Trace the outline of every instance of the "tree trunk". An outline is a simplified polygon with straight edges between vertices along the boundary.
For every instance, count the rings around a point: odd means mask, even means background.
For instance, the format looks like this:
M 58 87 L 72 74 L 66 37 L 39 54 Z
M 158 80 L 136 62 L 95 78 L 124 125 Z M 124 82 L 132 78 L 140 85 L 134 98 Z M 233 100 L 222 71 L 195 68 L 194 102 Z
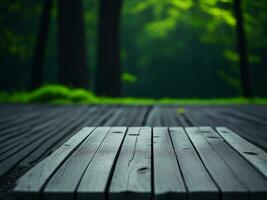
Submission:
M 241 0 L 234 0 L 233 4 L 235 17 L 236 17 L 236 31 L 237 49 L 239 54 L 240 66 L 240 75 L 241 79 L 242 95 L 245 97 L 251 97 L 252 95 L 250 79 L 250 75 L 248 63 L 247 54 L 246 41 L 245 36 L 244 23 L 242 9 L 241 4 Z
M 41 86 L 43 82 L 43 69 L 45 54 L 47 39 L 50 26 L 50 22 L 52 6 L 53 3 L 52 0 L 43 0 L 43 8 L 41 16 L 41 18 L 37 35 L 36 43 L 33 58 L 32 68 L 31 73 L 31 86 L 30 84 L 31 89 L 34 89 Z
M 74 87 L 88 87 L 89 81 L 89 75 L 87 67 L 87 60 L 86 58 L 87 54 L 86 50 L 84 18 L 83 13 L 83 0 L 58 0 L 58 45 L 59 43 L 58 52 L 59 60 L 58 79 L 60 83 L 66 85 Z
M 121 95 L 121 69 L 120 56 L 119 31 L 121 10 L 122 4 L 122 0 L 100 0 L 99 20 L 98 39 L 98 63 L 96 77 L 96 93 L 99 95 L 111 96 L 115 97 Z

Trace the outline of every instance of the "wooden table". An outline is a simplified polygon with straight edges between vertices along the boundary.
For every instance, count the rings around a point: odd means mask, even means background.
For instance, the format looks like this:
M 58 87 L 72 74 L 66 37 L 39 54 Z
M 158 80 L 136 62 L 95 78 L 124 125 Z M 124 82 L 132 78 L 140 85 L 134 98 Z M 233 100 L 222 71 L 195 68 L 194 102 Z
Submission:
M 30 194 L 31 198 L 38 197 L 42 191 L 46 199 L 52 199 L 57 195 L 66 195 L 63 199 L 75 197 L 86 198 L 90 195 L 97 197 L 107 197 L 117 199 L 126 197 L 138 199 L 175 197 L 195 199 L 204 198 L 217 199 L 221 197 L 228 199 L 235 198 L 244 199 L 266 198 L 265 167 L 265 152 L 261 150 L 267 148 L 266 141 L 266 106 L 113 106 L 66 106 L 32 105 L 0 105 L 0 179 L 1 199 L 9 198 L 15 182 L 27 171 L 32 168 L 37 170 L 39 165 L 48 159 L 62 148 L 74 148 L 65 154 L 60 153 L 61 159 L 50 166 L 55 168 L 48 171 L 53 174 L 45 178 L 37 191 L 22 193 L 26 195 Z M 214 127 L 225 126 L 234 131 L 233 135 L 244 141 L 246 145 L 236 146 L 229 138 L 225 140 L 225 132 L 233 132 L 219 128 L 217 132 L 209 128 L 167 128 L 162 126 L 172 127 L 203 126 L 210 126 Z M 73 139 L 75 132 L 86 126 L 102 126 L 95 129 L 87 128 L 84 138 L 73 146 L 68 144 L 68 139 Z M 144 128 L 136 128 L 114 127 L 110 129 L 109 126 L 138 126 Z M 253 160 L 260 158 L 260 164 Z M 251 148 L 245 150 L 241 149 L 247 146 Z M 153 129 L 149 126 L 162 127 Z M 77 171 L 69 170 L 70 166 Z M 251 142 L 258 147 L 251 146 Z M 70 178 L 73 182 L 69 182 Z

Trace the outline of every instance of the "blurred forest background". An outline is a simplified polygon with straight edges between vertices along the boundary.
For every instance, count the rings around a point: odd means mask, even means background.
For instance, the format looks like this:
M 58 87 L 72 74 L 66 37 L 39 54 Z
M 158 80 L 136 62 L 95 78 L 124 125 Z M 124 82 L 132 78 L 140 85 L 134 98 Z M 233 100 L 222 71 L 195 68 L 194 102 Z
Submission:
M 66 85 L 83 87 L 102 95 L 109 95 L 102 92 L 97 88 L 97 84 L 113 74 L 111 72 L 98 69 L 99 65 L 105 65 L 105 49 L 111 48 L 111 52 L 118 50 L 119 61 L 115 61 L 121 66 L 120 80 L 122 84 L 119 92 L 110 95 L 111 96 L 160 98 L 164 97 L 179 98 L 217 98 L 239 96 L 243 95 L 240 74 L 240 60 L 237 42 L 236 16 L 234 9 L 234 0 L 123 0 L 108 1 L 102 0 L 77 0 L 80 4 L 81 13 L 84 23 L 84 38 L 75 38 L 71 43 L 76 40 L 85 51 L 74 49 L 77 54 L 87 53 L 79 65 L 85 66 L 84 72 L 80 70 L 81 76 L 87 74 L 81 85 L 72 83 Z M 63 12 L 59 15 L 59 10 L 63 0 L 54 1 L 50 0 L 51 6 L 42 0 L 1 0 L 0 7 L 0 91 L 13 91 L 30 90 L 43 84 L 65 84 L 64 79 L 61 75 L 64 71 L 64 65 L 72 64 L 67 60 L 72 53 L 68 52 L 60 56 L 59 48 L 65 49 L 74 44 L 66 44 L 60 39 L 62 32 L 72 29 L 79 29 L 83 24 L 71 26 L 62 22 Z M 249 69 L 250 82 L 253 96 L 267 97 L 267 86 L 266 82 L 267 68 L 267 0 L 242 0 L 240 3 L 242 11 L 247 52 L 247 62 Z M 112 45 L 117 42 L 111 36 L 117 33 L 104 28 L 99 27 L 105 20 L 111 20 L 111 26 L 118 27 L 119 38 L 118 47 Z M 45 47 L 43 59 L 36 60 L 37 52 L 40 44 Z M 33 80 L 33 65 L 40 65 L 38 80 Z M 119 9 L 114 2 L 121 4 L 120 16 L 108 11 L 108 6 L 114 10 Z M 67 1 L 69 12 L 75 10 L 75 1 Z M 66 69 L 65 71 L 76 80 L 75 73 Z M 45 5 L 47 10 L 51 13 L 50 18 L 44 14 Z M 117 87 L 112 81 L 105 83 L 110 87 Z M 49 24 L 48 29 L 41 27 L 42 22 Z M 115 16 L 120 19 L 120 25 L 116 24 Z M 65 38 L 65 41 L 72 40 L 71 38 Z M 46 40 L 45 32 L 49 33 Z M 98 12 L 108 12 L 102 15 Z M 43 19 L 50 19 L 48 23 Z M 71 69 L 78 68 L 78 64 Z M 100 72 L 102 79 L 98 78 Z M 101 36 L 103 40 L 99 42 Z

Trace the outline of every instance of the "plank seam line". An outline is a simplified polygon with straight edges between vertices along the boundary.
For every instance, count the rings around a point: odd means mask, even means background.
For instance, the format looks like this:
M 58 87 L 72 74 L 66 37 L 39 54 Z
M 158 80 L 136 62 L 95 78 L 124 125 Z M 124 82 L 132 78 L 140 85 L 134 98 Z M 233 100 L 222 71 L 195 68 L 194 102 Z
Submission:
M 218 130 L 216 129 L 221 127 L 216 127 L 215 129 L 216 131 L 223 139 L 228 146 L 236 152 L 254 169 L 262 176 L 265 178 L 266 178 L 264 174 L 255 166 L 252 162 L 245 158 L 246 157 L 242 154 L 232 146 L 229 142 L 225 140 L 223 136 L 221 135 L 219 131 L 217 131 Z M 241 137 L 241 138 L 245 140 L 249 143 L 251 142 L 242 137 L 238 134 L 234 132 L 230 129 L 227 128 L 227 127 L 223 127 L 225 128 Z M 260 147 L 255 146 L 258 148 Z M 251 143 L 251 144 L 255 145 L 252 143 Z M 263 150 L 262 148 L 261 150 Z
M 100 123 L 96 123 L 97 121 L 98 114 L 101 114 L 102 117 L 102 114 L 100 113 L 104 110 L 100 106 L 100 108 L 96 106 L 92 108 L 94 108 L 94 110 L 89 110 L 89 114 L 88 112 L 87 115 L 89 118 L 86 122 L 85 124 L 88 124 L 89 127 L 91 123 L 92 124 L 96 126 L 97 127 L 99 125 L 101 125 L 101 121 Z M 107 117 L 103 114 L 104 115 L 104 119 L 103 120 Z
M 67 127 L 68 127 L 68 131 L 64 131 L 67 133 L 65 134 L 64 134 L 59 138 L 56 140 L 52 142 L 53 143 L 49 145 L 49 149 L 53 149 L 56 145 L 60 143 L 60 141 L 64 140 L 64 138 L 68 137 L 71 133 L 76 131 L 76 134 L 78 130 L 77 129 L 81 123 L 82 125 L 83 123 L 86 119 L 84 115 L 83 117 L 73 123 L 70 124 L 72 124 L 71 126 L 65 125 L 67 126 L 62 126 L 60 129 L 61 131 L 65 129 Z M 29 164 L 32 164 L 39 160 L 40 158 L 47 154 L 47 151 L 44 151 L 44 152 L 40 154 L 37 158 L 29 162 Z M 49 139 L 44 142 L 46 142 L 52 138 L 49 138 Z M 72 137 L 70 135 L 70 138 L 66 138 L 68 139 L 66 141 Z
M 202 164 L 206 170 L 212 181 L 213 181 L 219 192 L 219 198 L 220 200 L 224 198 L 222 198 L 222 193 L 221 189 L 218 184 L 210 173 L 203 161 L 200 155 L 199 156 L 199 152 L 198 152 L 196 147 L 195 146 L 193 142 L 189 136 L 186 130 L 186 129 L 183 128 L 184 132 L 185 130 L 186 135 L 193 147 L 200 160 Z M 196 128 L 198 128 L 197 126 Z
M 29 142 L 25 144 L 23 142 L 21 146 L 23 147 L 18 147 L 20 148 L 7 157 L 0 160 L 0 162 L 3 162 L 7 160 L 8 158 L 9 160 L 11 156 L 12 157 L 22 150 L 26 147 L 30 146 L 29 145 Z M 29 156 L 27 155 L 29 155 L 37 149 L 39 148 L 37 147 L 35 148 L 26 155 L 24 156 L 14 164 L 14 166 L 9 169 L 11 169 L 20 163 L 26 158 Z M 41 139 L 46 136 L 46 134 L 42 134 L 38 137 L 36 138 L 31 142 L 38 142 L 39 139 Z M 52 128 L 50 129 L 47 131 L 46 129 L 43 133 L 45 133 L 49 132 L 49 130 L 52 130 Z M 49 139 L 45 139 L 46 142 Z M 3 173 L 2 175 L 4 175 Z
M 193 122 L 187 117 L 185 113 L 182 113 L 180 114 L 181 116 L 184 120 L 189 126 L 194 126 Z
M 99 122 L 99 126 L 103 126 L 106 122 L 108 122 L 109 117 L 110 117 L 115 109 L 114 110 L 114 106 L 112 109 L 108 110 L 109 111 L 105 113 L 103 109 L 104 114 L 104 118 Z M 102 112 L 103 111 L 98 112 L 101 114 Z
M 53 176 L 57 171 L 65 162 L 81 145 L 91 134 L 95 131 L 96 127 L 93 127 L 93 131 L 92 129 L 89 135 L 88 133 L 88 137 L 87 135 L 79 144 L 75 146 L 72 150 L 66 157 L 56 168 L 53 173 L 49 176 L 47 180 L 45 181 L 40 190 L 40 198 L 41 200 L 45 199 L 43 198 L 44 192 L 43 194 L 44 189 Z
M 223 156 L 219 153 L 207 139 L 203 134 L 200 129 L 200 127 L 198 127 L 199 131 L 203 137 L 209 145 L 217 154 L 223 161 L 233 174 L 236 178 L 241 184 L 248 192 L 249 194 L 249 189 L 246 185 L 237 175 L 231 167 L 226 161 Z M 214 131 L 214 128 L 211 127 L 212 131 Z M 219 136 L 221 137 L 220 134 Z
M 151 111 L 154 106 L 151 105 L 149 106 L 148 107 L 143 118 L 141 125 L 142 127 L 146 125 L 147 123 L 147 121 L 151 112 Z
M 50 145 L 50 149 L 54 149 L 52 148 L 57 145 L 60 141 L 61 140 L 65 138 L 63 137 L 67 137 L 70 133 L 74 132 L 78 128 L 80 123 L 84 123 L 82 122 L 85 121 L 85 116 L 83 116 L 83 118 L 78 119 L 80 120 L 75 120 L 75 118 L 71 119 L 71 121 L 69 121 L 69 123 L 64 123 L 63 126 L 62 126 L 56 131 L 58 132 L 64 130 L 67 126 L 68 130 L 68 134 L 62 134 L 61 138 L 60 138 L 55 141 Z M 39 155 L 36 159 L 31 161 L 31 162 L 28 163 L 31 164 L 32 164 L 36 162 L 36 160 L 40 160 L 38 159 L 40 158 L 46 154 L 46 152 L 43 152 L 43 153 Z M 50 138 L 50 137 L 45 140 L 44 143 L 48 141 L 52 138 L 53 138 L 57 135 L 56 134 L 52 134 L 54 135 Z M 70 123 L 71 123 L 70 127 L 69 124 Z M 32 151 L 29 155 L 32 153 L 33 153 Z M 82 109 L 81 110 L 82 112 Z
M 105 200 L 108 200 L 109 198 L 108 191 L 110 187 L 112 179 L 115 169 L 117 163 L 122 147 L 123 144 L 127 134 L 129 128 L 127 126 L 123 137 L 123 138 L 116 154 L 111 168 L 110 173 L 108 177 L 106 185 L 104 190 L 105 196 Z
M 109 129 L 107 133 L 106 133 L 104 137 L 101 141 L 95 152 L 93 156 L 90 160 L 86 167 L 85 168 L 82 174 L 81 173 L 81 177 L 80 177 L 78 182 L 75 188 L 74 193 L 74 199 L 77 199 L 77 190 L 85 173 L 87 169 L 91 163 L 92 161 L 95 157 L 98 151 L 105 139 L 106 139 L 107 135 L 109 135 L 111 130 L 111 127 L 109 127 Z
M 186 191 L 186 199 L 188 200 L 189 198 L 189 192 L 188 187 L 185 180 L 183 172 L 182 172 L 180 164 L 178 160 L 178 155 L 176 153 L 174 146 L 173 140 L 170 133 L 170 127 L 167 128 L 168 133 L 171 143 L 172 149 L 174 153 L 177 164 L 182 178 Z
M 153 149 L 154 151 L 154 146 L 153 141 L 154 133 L 153 129 L 155 129 L 151 127 L 151 200 L 155 200 L 155 193 L 154 178 L 154 154 Z

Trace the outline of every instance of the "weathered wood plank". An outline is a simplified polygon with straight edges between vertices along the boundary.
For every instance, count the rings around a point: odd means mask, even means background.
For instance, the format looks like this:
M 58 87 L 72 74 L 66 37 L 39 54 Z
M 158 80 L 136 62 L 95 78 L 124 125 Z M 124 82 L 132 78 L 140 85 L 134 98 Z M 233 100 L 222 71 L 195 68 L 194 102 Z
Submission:
M 205 137 L 208 142 L 218 153 L 222 158 L 228 165 L 242 182 L 248 189 L 250 193 L 250 199 L 255 200 L 261 200 L 267 199 L 267 180 L 259 173 L 235 151 L 228 145 L 225 142 L 211 127 L 200 127 L 200 131 L 204 137 Z
M 91 200 L 95 199 L 100 200 L 105 198 L 105 191 L 108 184 L 108 181 L 112 173 L 112 167 L 114 167 L 116 160 L 116 156 L 118 156 L 120 146 L 121 146 L 126 131 L 126 127 L 113 127 L 99 148 L 96 154 L 92 160 L 84 173 L 79 185 L 77 189 L 77 200 L 86 200 L 91 199 Z
M 14 191 L 15 196 L 19 197 L 19 199 L 28 199 L 26 200 L 34 199 L 38 199 L 40 195 L 41 190 L 44 185 L 52 175 L 58 168 L 62 162 L 64 162 L 67 157 L 74 151 L 81 142 L 87 138 L 89 134 L 93 131 L 94 127 L 85 127 L 66 142 L 58 149 L 48 157 L 35 166 L 35 167 L 26 173 L 23 177 L 19 179 L 15 188 Z
M 188 126 L 188 124 L 184 122 L 184 121 L 181 115 L 178 111 L 178 107 L 174 106 L 164 106 L 163 108 L 162 106 L 162 111 L 161 111 L 163 116 L 164 126 L 180 126 L 185 125 L 183 126 Z
M 233 172 L 229 166 L 225 163 L 220 155 L 211 147 L 207 141 L 200 132 L 199 128 L 195 127 L 185 128 L 190 139 L 195 147 L 205 166 L 219 187 L 222 193 L 223 200 L 237 200 L 235 199 L 243 200 L 247 200 L 249 197 L 248 191 L 245 187 Z
M 267 153 L 262 150 L 244 139 L 229 129 L 225 127 L 219 127 L 215 129 L 218 131 L 218 132 L 230 146 L 231 146 L 240 154 L 245 158 L 257 169 L 267 178 Z
M 242 113 L 234 106 L 191 106 L 186 108 L 186 114 L 193 122 L 194 126 L 203 126 L 222 127 L 226 126 L 233 131 L 242 137 L 252 142 L 262 149 L 267 150 L 267 135 L 265 134 L 267 131 L 267 122 L 262 124 L 263 120 L 255 120 L 250 118 L 252 117 L 247 117 L 243 118 Z M 267 115 L 264 111 L 264 107 L 258 107 L 256 113 L 262 113 L 262 115 Z M 248 112 L 246 115 L 250 115 Z M 256 106 L 254 109 L 256 110 Z
M 146 126 L 163 126 L 163 122 L 164 123 L 161 115 L 160 108 L 159 106 L 153 106 L 153 108 L 151 110 L 146 122 Z
M 202 199 L 209 200 L 220 200 L 219 191 L 202 162 L 190 141 L 183 128 L 179 127 L 170 127 L 170 133 L 173 143 L 174 149 L 176 153 L 185 182 L 187 186 L 188 192 L 188 200 L 198 200 Z
M 40 143 L 35 147 L 39 147 L 34 151 L 33 152 L 29 152 L 30 154 L 25 159 L 31 161 L 42 154 L 43 149 L 45 149 L 49 148 L 49 143 L 55 143 L 59 140 L 63 138 L 65 134 L 76 130 L 72 129 L 72 127 L 79 123 L 82 118 L 77 119 L 77 118 L 70 115 L 65 117 L 66 121 L 64 121 L 60 118 L 56 120 L 43 123 L 37 126 L 29 132 L 31 135 L 31 137 L 21 140 L 22 143 L 14 148 L 10 151 L 0 156 L 0 161 L 6 160 L 1 158 L 8 158 L 12 161 L 8 163 L 11 163 L 16 160 L 18 160 L 14 158 L 20 158 L 19 154 L 20 154 L 21 150 L 31 149 L 33 148 L 30 148 L 35 146 L 34 144 Z M 52 127 L 56 124 L 55 123 L 63 122 L 57 125 L 57 127 Z M 68 127 L 68 131 L 62 131 L 66 128 L 64 127 Z M 29 162 L 24 162 L 25 165 Z M 67 120 L 71 120 L 69 122 L 69 124 Z M 46 133 L 41 133 L 44 132 Z
M 52 126 L 48 126 L 48 124 L 40 124 L 39 126 L 32 129 L 32 135 L 29 139 L 24 141 L 22 146 L 19 146 L 13 149 L 12 148 L 11 156 L 10 156 L 1 162 L 0 167 L 0 176 L 2 175 L 12 168 L 18 164 L 26 158 L 32 153 L 37 150 L 47 141 L 54 141 L 54 137 L 61 137 L 61 138 L 66 135 L 64 128 L 68 127 L 70 123 L 71 124 L 75 122 L 77 118 L 75 115 L 76 113 L 72 113 L 73 115 L 65 115 L 65 116 L 58 119 L 56 121 L 57 126 L 50 124 Z
M 182 199 L 180 200 L 186 199 L 186 189 L 184 183 L 176 158 L 168 131 L 168 127 L 157 127 L 153 129 L 153 158 L 154 180 L 154 187 L 155 199 L 163 200 L 170 199 Z
M 60 167 L 49 181 L 45 187 L 43 193 L 43 200 L 54 200 L 61 199 L 70 200 L 74 199 L 75 191 L 84 172 L 91 161 L 95 155 L 99 147 L 105 138 L 109 131 L 111 127 L 97 127 L 86 139 L 69 157 Z
M 110 186 L 108 191 L 108 195 L 109 199 L 115 200 L 126 199 L 140 199 L 144 200 L 147 199 L 151 200 L 151 175 L 151 136 L 152 132 L 151 128 L 147 127 L 137 128 L 138 127 L 132 128 L 132 127 L 128 129 L 127 134 L 125 138 L 115 167 Z
M 88 116 L 87 115 L 93 114 L 95 110 L 94 108 L 83 107 L 83 109 L 81 109 L 77 115 L 80 116 L 79 118 L 75 117 L 74 118 L 71 122 L 67 123 L 59 129 L 56 129 L 61 125 L 55 126 L 53 131 L 50 131 L 51 137 L 40 145 L 37 149 L 27 156 L 20 164 L 21 165 L 27 165 L 28 163 L 37 162 L 40 158 L 43 155 L 48 153 L 51 148 L 59 147 L 63 142 L 67 140 L 68 137 L 70 137 L 76 132 L 84 127 L 85 127 L 85 120 L 86 120 Z M 58 130 L 55 132 L 54 130 Z

